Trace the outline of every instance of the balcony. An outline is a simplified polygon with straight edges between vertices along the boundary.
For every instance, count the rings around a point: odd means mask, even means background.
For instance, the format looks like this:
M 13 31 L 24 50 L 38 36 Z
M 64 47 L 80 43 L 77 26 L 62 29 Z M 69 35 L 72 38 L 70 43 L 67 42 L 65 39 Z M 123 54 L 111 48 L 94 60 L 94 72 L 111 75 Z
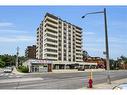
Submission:
M 82 57 L 82 53 L 78 52 L 80 53 L 76 53 L 76 57 Z
M 79 44 L 81 45 L 82 43 L 82 41 L 76 40 L 76 45 Z
M 45 23 L 55 27 L 59 27 L 57 26 L 59 25 L 48 21 Z
M 81 33 L 81 29 L 77 28 L 74 29 L 79 32 L 80 33 Z
M 48 30 L 47 28 L 46 33 L 47 33 L 51 35 L 58 36 L 57 31 Z
M 44 56 L 44 59 L 54 60 L 57 61 L 58 59 L 59 58 L 55 57 Z
M 82 39 L 82 37 L 77 36 L 75 37 L 77 41 L 78 40 L 81 41 Z
M 58 20 L 48 16 L 44 19 L 46 20 L 50 20 L 55 23 L 58 23 Z
M 82 52 L 81 48 L 76 48 L 76 53 L 81 53 Z
M 47 48 L 52 49 L 56 49 L 57 50 L 58 49 L 57 45 L 56 45 L 52 43 L 50 43 L 50 44 L 46 42 L 44 45 L 45 50 Z
M 52 42 L 55 41 L 53 42 L 58 41 L 58 39 L 53 37 L 47 36 L 46 34 L 46 39 L 47 41 L 51 41 L 52 39 Z
M 56 47 L 45 46 L 44 49 L 51 49 L 58 50 L 58 48 Z
M 83 62 L 83 59 L 76 59 L 76 62 Z
M 58 52 L 46 51 L 45 52 L 46 54 L 57 55 L 58 53 Z
M 76 33 L 75 37 L 78 38 L 76 37 L 81 38 L 82 38 L 82 34 Z
M 57 40 L 58 35 L 55 35 L 51 33 L 47 32 L 46 35 L 46 37 L 56 38 Z
M 44 58 L 46 59 L 57 60 L 58 58 L 56 54 L 54 57 L 54 54 L 51 54 L 45 53 Z M 53 56 L 52 57 L 52 55 L 53 55 Z
M 82 45 L 80 44 L 76 44 L 76 48 L 82 48 Z
M 49 31 L 53 33 L 57 33 L 59 31 L 57 30 L 59 29 L 48 26 L 46 26 L 46 27 Z
M 47 44 L 51 44 L 58 45 L 58 43 L 47 41 L 46 42 Z

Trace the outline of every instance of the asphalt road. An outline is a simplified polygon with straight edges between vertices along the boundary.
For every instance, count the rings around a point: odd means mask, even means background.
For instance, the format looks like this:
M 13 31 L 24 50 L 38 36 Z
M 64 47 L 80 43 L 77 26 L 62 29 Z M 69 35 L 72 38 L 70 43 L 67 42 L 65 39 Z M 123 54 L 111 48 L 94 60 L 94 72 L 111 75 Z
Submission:
M 5 83 L 0 83 L 0 89 L 78 89 L 84 87 L 88 86 L 87 85 L 88 79 L 88 74 L 90 73 L 86 72 L 78 72 L 76 73 L 52 73 L 38 74 L 34 74 L 20 75 L 21 76 L 19 78 L 15 77 L 8 77 L 8 80 L 13 79 L 17 79 L 17 81 L 9 82 L 10 83 L 3 82 Z M 100 72 L 94 72 L 93 74 L 93 78 L 94 84 L 96 84 L 106 82 L 106 72 L 104 71 Z M 127 78 L 127 71 L 110 71 L 111 80 L 115 80 L 125 78 Z M 18 79 L 23 79 L 26 78 L 40 78 L 40 80 L 38 80 L 18 81 Z M 3 80 L 4 77 L 0 76 L 0 81 Z M 17 75 L 15 76 L 19 76 L 19 75 Z

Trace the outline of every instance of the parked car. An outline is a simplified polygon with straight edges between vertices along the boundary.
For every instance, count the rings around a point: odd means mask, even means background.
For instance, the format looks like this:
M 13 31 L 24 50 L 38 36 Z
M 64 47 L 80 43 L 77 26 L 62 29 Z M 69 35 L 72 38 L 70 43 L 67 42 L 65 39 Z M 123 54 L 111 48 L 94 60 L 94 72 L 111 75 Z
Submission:
M 13 68 L 11 67 L 5 67 L 4 69 L 4 73 L 11 73 L 13 70 Z
M 127 90 L 127 83 L 123 83 L 123 84 L 118 85 L 114 87 L 113 86 L 113 90 L 123 90 L 121 89 L 126 90 Z

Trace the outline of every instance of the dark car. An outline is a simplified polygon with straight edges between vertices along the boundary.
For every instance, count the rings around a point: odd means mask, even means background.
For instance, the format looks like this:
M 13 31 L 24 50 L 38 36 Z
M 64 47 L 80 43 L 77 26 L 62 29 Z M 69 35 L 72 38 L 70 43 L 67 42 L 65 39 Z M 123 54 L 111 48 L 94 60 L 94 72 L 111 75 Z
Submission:
M 86 70 L 82 67 L 80 67 L 79 66 L 78 71 L 84 71 Z

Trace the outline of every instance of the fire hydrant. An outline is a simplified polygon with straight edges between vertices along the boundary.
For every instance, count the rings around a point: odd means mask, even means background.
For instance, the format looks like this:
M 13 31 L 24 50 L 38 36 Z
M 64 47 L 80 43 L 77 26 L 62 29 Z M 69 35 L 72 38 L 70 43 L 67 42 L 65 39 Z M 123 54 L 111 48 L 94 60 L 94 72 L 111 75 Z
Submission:
M 93 87 L 93 81 L 90 77 L 88 84 L 89 84 L 88 87 L 91 88 Z

